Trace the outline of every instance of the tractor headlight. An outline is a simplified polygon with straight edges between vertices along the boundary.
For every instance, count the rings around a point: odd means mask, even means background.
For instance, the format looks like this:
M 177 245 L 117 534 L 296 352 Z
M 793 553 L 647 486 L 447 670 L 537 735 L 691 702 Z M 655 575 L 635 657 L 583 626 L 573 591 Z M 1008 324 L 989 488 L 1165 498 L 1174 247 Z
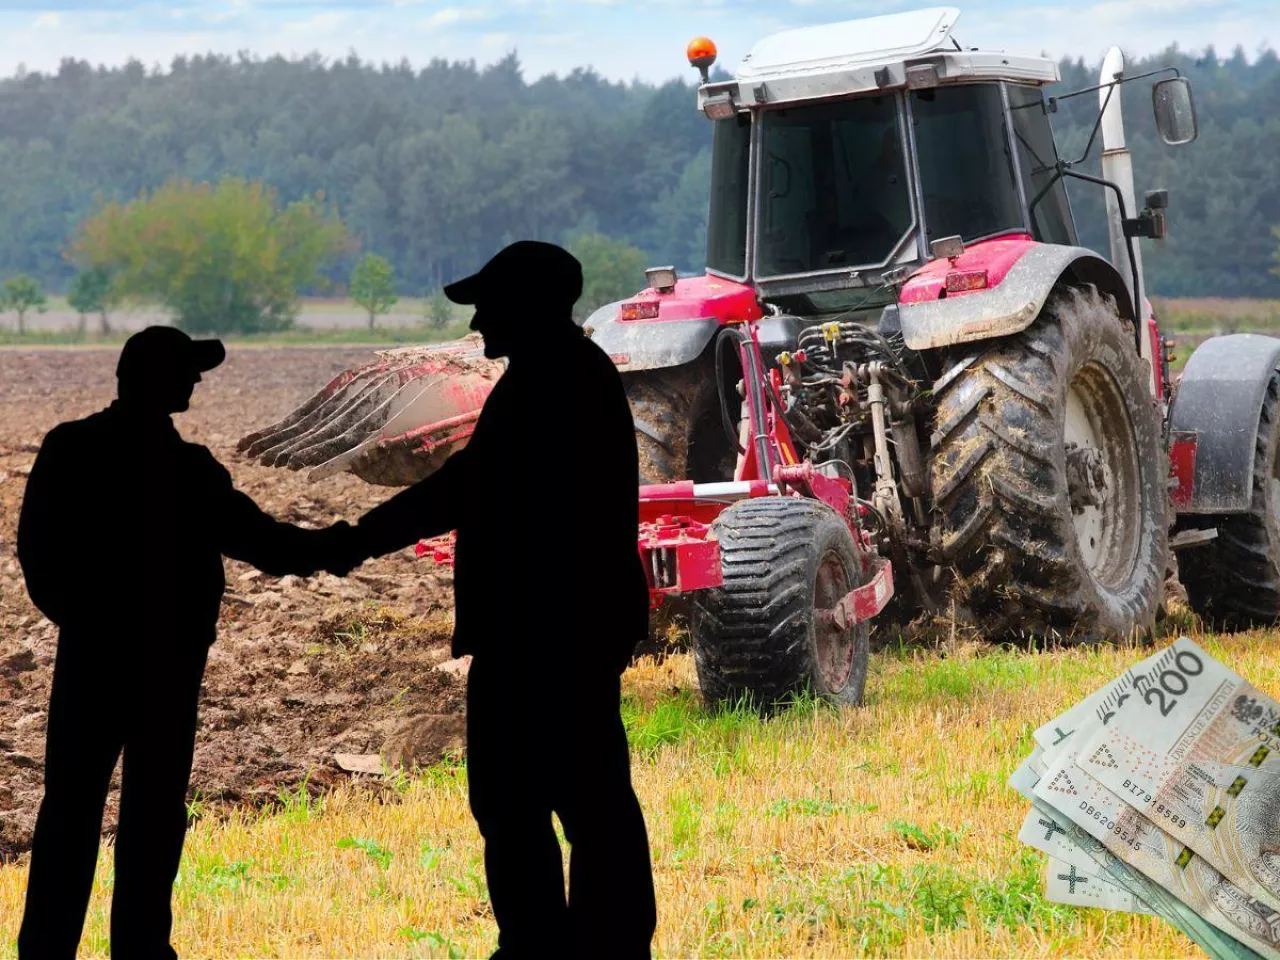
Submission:
M 938 86 L 942 80 L 940 63 L 933 61 L 919 62 L 907 64 L 905 72 L 906 84 L 909 89 L 924 89 Z
M 677 274 L 675 266 L 661 266 L 646 269 L 645 274 L 648 286 L 652 289 L 659 292 L 669 292 L 675 289 Z

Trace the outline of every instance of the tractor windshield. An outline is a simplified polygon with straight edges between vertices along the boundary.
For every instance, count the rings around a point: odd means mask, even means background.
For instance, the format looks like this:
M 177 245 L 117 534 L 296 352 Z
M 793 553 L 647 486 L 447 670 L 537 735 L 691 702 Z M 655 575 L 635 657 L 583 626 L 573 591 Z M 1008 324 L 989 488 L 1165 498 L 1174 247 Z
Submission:
M 894 95 L 874 97 L 767 111 L 762 117 L 760 212 L 757 240 L 757 275 L 763 278 L 883 263 L 911 228 L 913 221 L 898 109 Z
M 1025 228 L 1000 88 L 996 83 L 942 87 L 911 92 L 910 105 L 917 151 L 927 242 L 956 235 L 968 241 Z

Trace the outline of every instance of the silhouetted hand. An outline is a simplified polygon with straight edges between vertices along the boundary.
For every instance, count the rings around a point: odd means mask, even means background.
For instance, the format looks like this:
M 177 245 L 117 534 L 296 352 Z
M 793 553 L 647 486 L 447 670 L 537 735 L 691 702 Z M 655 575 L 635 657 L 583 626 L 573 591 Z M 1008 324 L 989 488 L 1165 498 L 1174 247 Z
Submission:
M 318 566 L 336 576 L 345 577 L 356 567 L 363 563 L 368 557 L 363 550 L 356 530 L 345 521 L 338 521 L 320 532 L 321 544 Z

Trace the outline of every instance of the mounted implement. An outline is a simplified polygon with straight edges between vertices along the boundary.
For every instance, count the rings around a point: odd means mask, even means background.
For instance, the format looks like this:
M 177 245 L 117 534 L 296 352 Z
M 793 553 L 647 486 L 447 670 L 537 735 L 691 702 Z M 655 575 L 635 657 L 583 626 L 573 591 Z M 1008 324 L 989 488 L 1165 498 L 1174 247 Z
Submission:
M 237 450 L 272 466 L 311 467 L 309 479 L 317 480 L 347 470 L 372 483 L 404 486 L 430 474 L 468 441 L 487 393 L 502 371 L 501 363 L 485 360 L 478 337 L 433 347 L 413 347 L 381 351 L 375 361 L 353 371 L 344 371 L 284 419 L 241 439 Z

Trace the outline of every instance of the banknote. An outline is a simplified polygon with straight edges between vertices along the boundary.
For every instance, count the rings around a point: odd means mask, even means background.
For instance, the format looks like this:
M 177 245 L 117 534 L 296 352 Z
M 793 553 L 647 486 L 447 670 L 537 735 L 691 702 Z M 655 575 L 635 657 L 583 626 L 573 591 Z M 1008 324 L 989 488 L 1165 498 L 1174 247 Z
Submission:
M 1154 666 L 1159 657 L 1157 654 L 1140 661 L 1119 677 L 1112 680 L 1033 732 L 1033 737 L 1040 748 L 1051 755 L 1073 740 L 1079 741 L 1088 736 L 1098 726 L 1107 726 L 1131 697 L 1135 681 Z
M 1033 791 L 1036 797 L 1089 834 L 1114 856 L 1173 895 L 1194 914 L 1267 958 L 1280 958 L 1280 913 L 1234 884 L 1202 858 L 1170 836 L 1112 792 L 1082 771 L 1071 757 L 1061 756 L 1051 763 Z M 1154 907 L 1152 900 L 1139 896 Z
M 1185 638 L 1165 653 L 1153 684 L 1140 680 L 1141 694 L 1115 723 L 1092 732 L 1076 759 L 1082 769 L 1210 863 L 1217 870 L 1251 894 L 1280 910 L 1280 705 Z
M 1034 801 L 1034 787 L 1047 767 L 1044 761 L 1045 751 L 1038 745 L 1011 774 L 1008 783 L 1017 792 L 1030 801 Z
M 1035 767 L 1042 762 L 1042 752 L 1038 747 L 1029 759 L 1014 770 L 1009 780 L 1010 786 L 1031 802 L 1036 812 L 1060 828 L 1064 839 L 1091 859 L 1105 877 L 1150 907 L 1155 914 L 1181 931 L 1214 958 L 1238 960 L 1254 960 L 1262 955 L 1208 922 L 1154 881 L 1122 862 L 1101 843 L 1053 807 L 1036 798 L 1034 790 L 1040 778 Z
M 1048 901 L 1074 906 L 1089 907 L 1126 912 L 1151 914 L 1155 912 L 1139 899 L 1103 876 L 1098 865 L 1090 861 L 1085 865 L 1058 859 L 1052 856 L 1048 858 L 1046 872 L 1045 896 Z
M 1053 902 L 1138 913 L 1154 912 L 1138 897 L 1106 876 L 1103 867 L 1094 861 L 1089 854 L 1068 837 L 1066 830 L 1053 818 L 1033 807 L 1028 813 L 1018 836 L 1022 842 L 1049 855 L 1049 864 L 1046 875 L 1046 898 Z

